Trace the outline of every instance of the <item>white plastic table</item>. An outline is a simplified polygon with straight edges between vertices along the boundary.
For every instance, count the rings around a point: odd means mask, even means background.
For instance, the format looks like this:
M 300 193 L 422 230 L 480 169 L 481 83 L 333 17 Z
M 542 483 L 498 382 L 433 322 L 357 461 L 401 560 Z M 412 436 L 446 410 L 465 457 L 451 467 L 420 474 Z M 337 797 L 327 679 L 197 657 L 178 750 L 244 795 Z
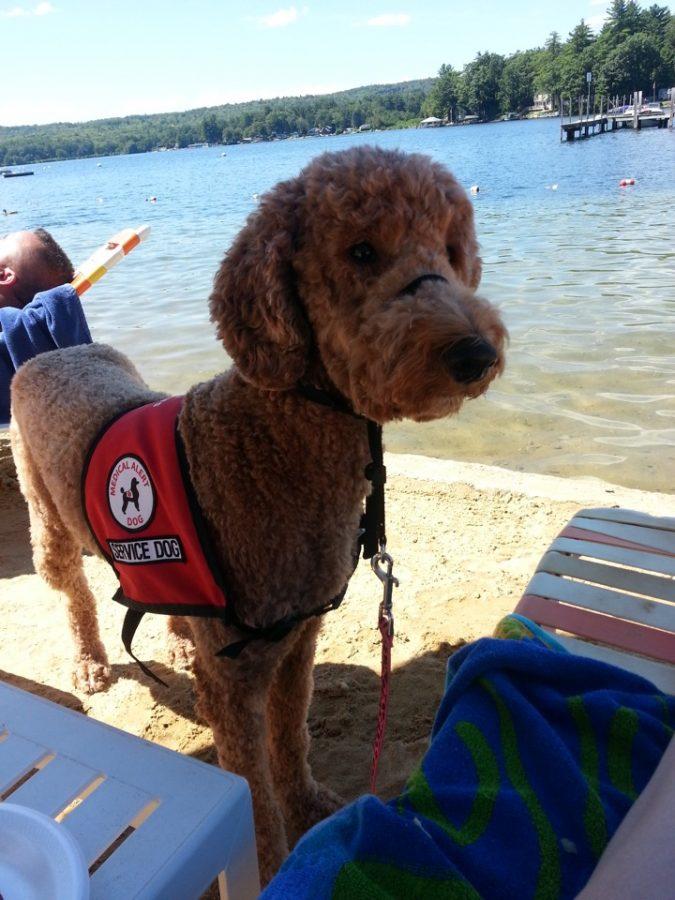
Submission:
M 222 898 L 245 900 L 259 896 L 259 884 L 250 792 L 246 781 L 237 776 L 138 738 L 19 689 L 0 683 L 0 799 L 31 808 L 53 817 L 77 839 L 89 867 L 92 900 L 130 900 L 136 898 L 171 900 L 191 900 L 198 897 L 217 878 Z

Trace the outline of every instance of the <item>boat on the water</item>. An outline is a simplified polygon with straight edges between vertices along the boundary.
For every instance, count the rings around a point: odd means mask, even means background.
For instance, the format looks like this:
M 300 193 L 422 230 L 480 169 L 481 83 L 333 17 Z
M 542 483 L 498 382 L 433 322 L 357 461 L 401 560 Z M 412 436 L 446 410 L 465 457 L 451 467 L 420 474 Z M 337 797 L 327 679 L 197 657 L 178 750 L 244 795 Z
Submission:
M 17 172 L 10 171 L 2 173 L 4 178 L 10 178 L 26 176 L 32 175 L 35 173 L 31 170 L 27 171 L 23 171 Z
M 659 120 L 663 118 L 667 115 L 665 111 L 658 102 L 644 102 L 638 109 L 638 116 L 640 119 L 641 127 L 654 127 L 659 125 Z M 607 112 L 610 117 L 615 117 L 624 119 L 633 117 L 635 114 L 635 108 L 634 103 L 611 109 Z

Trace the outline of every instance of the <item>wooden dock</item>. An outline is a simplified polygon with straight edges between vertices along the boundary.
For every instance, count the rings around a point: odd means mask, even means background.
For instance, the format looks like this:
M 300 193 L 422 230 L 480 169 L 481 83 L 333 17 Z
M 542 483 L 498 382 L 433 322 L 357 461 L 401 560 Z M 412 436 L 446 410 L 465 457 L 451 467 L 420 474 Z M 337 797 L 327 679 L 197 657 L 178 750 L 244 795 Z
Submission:
M 619 97 L 615 98 L 614 106 L 610 106 L 610 100 L 606 100 L 607 108 L 603 113 L 604 96 L 600 98 L 600 114 L 590 113 L 590 86 L 589 93 L 585 101 L 586 112 L 584 116 L 584 97 L 578 99 L 579 116 L 573 118 L 573 97 L 569 98 L 569 121 L 564 120 L 564 102 L 561 101 L 560 140 L 570 141 L 624 128 L 639 130 L 646 127 L 672 128 L 675 117 L 675 88 L 671 88 L 669 108 L 664 108 L 655 103 L 644 104 L 642 91 L 633 92 L 632 103 L 618 107 Z
M 570 122 L 561 124 L 561 138 L 570 141 L 581 138 L 585 138 L 608 131 L 614 131 L 620 128 L 633 128 L 640 130 L 645 127 L 655 127 L 664 128 L 669 126 L 670 114 L 666 109 L 660 113 L 655 111 L 643 112 L 633 115 L 613 115 L 607 114 L 581 118 Z

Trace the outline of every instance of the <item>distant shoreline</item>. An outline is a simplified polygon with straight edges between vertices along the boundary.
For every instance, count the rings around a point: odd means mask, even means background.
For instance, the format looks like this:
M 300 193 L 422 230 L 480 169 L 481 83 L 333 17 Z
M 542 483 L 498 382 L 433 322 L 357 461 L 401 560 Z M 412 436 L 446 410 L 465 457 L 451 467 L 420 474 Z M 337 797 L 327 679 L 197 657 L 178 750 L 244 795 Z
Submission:
M 282 143 L 288 141 L 354 136 L 360 134 L 365 135 L 396 131 L 406 131 L 418 129 L 420 124 L 401 124 L 382 128 L 370 128 L 364 131 L 352 130 L 314 134 L 278 136 L 268 140 L 244 140 L 233 143 L 203 143 L 198 145 L 183 147 L 158 147 L 133 153 L 117 152 L 68 157 L 54 157 L 0 166 L 4 170 L 17 170 L 25 166 L 38 166 L 56 163 L 108 158 L 123 156 L 137 156 L 165 152 L 189 151 L 254 145 L 262 143 Z M 461 122 L 453 123 L 446 123 L 441 127 L 472 127 L 476 125 L 485 125 L 506 124 L 513 121 L 530 122 L 546 119 L 559 118 L 558 112 L 538 115 L 525 115 L 516 119 L 507 120 L 500 117 L 465 125 Z

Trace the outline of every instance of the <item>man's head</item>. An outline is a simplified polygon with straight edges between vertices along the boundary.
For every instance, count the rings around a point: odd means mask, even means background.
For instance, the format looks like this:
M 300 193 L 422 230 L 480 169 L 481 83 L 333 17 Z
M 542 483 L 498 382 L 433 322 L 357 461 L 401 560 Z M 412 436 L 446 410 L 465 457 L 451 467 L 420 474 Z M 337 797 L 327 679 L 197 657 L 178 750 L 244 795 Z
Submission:
M 26 231 L 14 232 L 0 239 L 0 308 L 8 306 L 22 308 L 33 299 L 36 293 L 70 282 L 75 277 L 72 264 L 62 249 L 50 234 L 40 227 L 34 231 Z

